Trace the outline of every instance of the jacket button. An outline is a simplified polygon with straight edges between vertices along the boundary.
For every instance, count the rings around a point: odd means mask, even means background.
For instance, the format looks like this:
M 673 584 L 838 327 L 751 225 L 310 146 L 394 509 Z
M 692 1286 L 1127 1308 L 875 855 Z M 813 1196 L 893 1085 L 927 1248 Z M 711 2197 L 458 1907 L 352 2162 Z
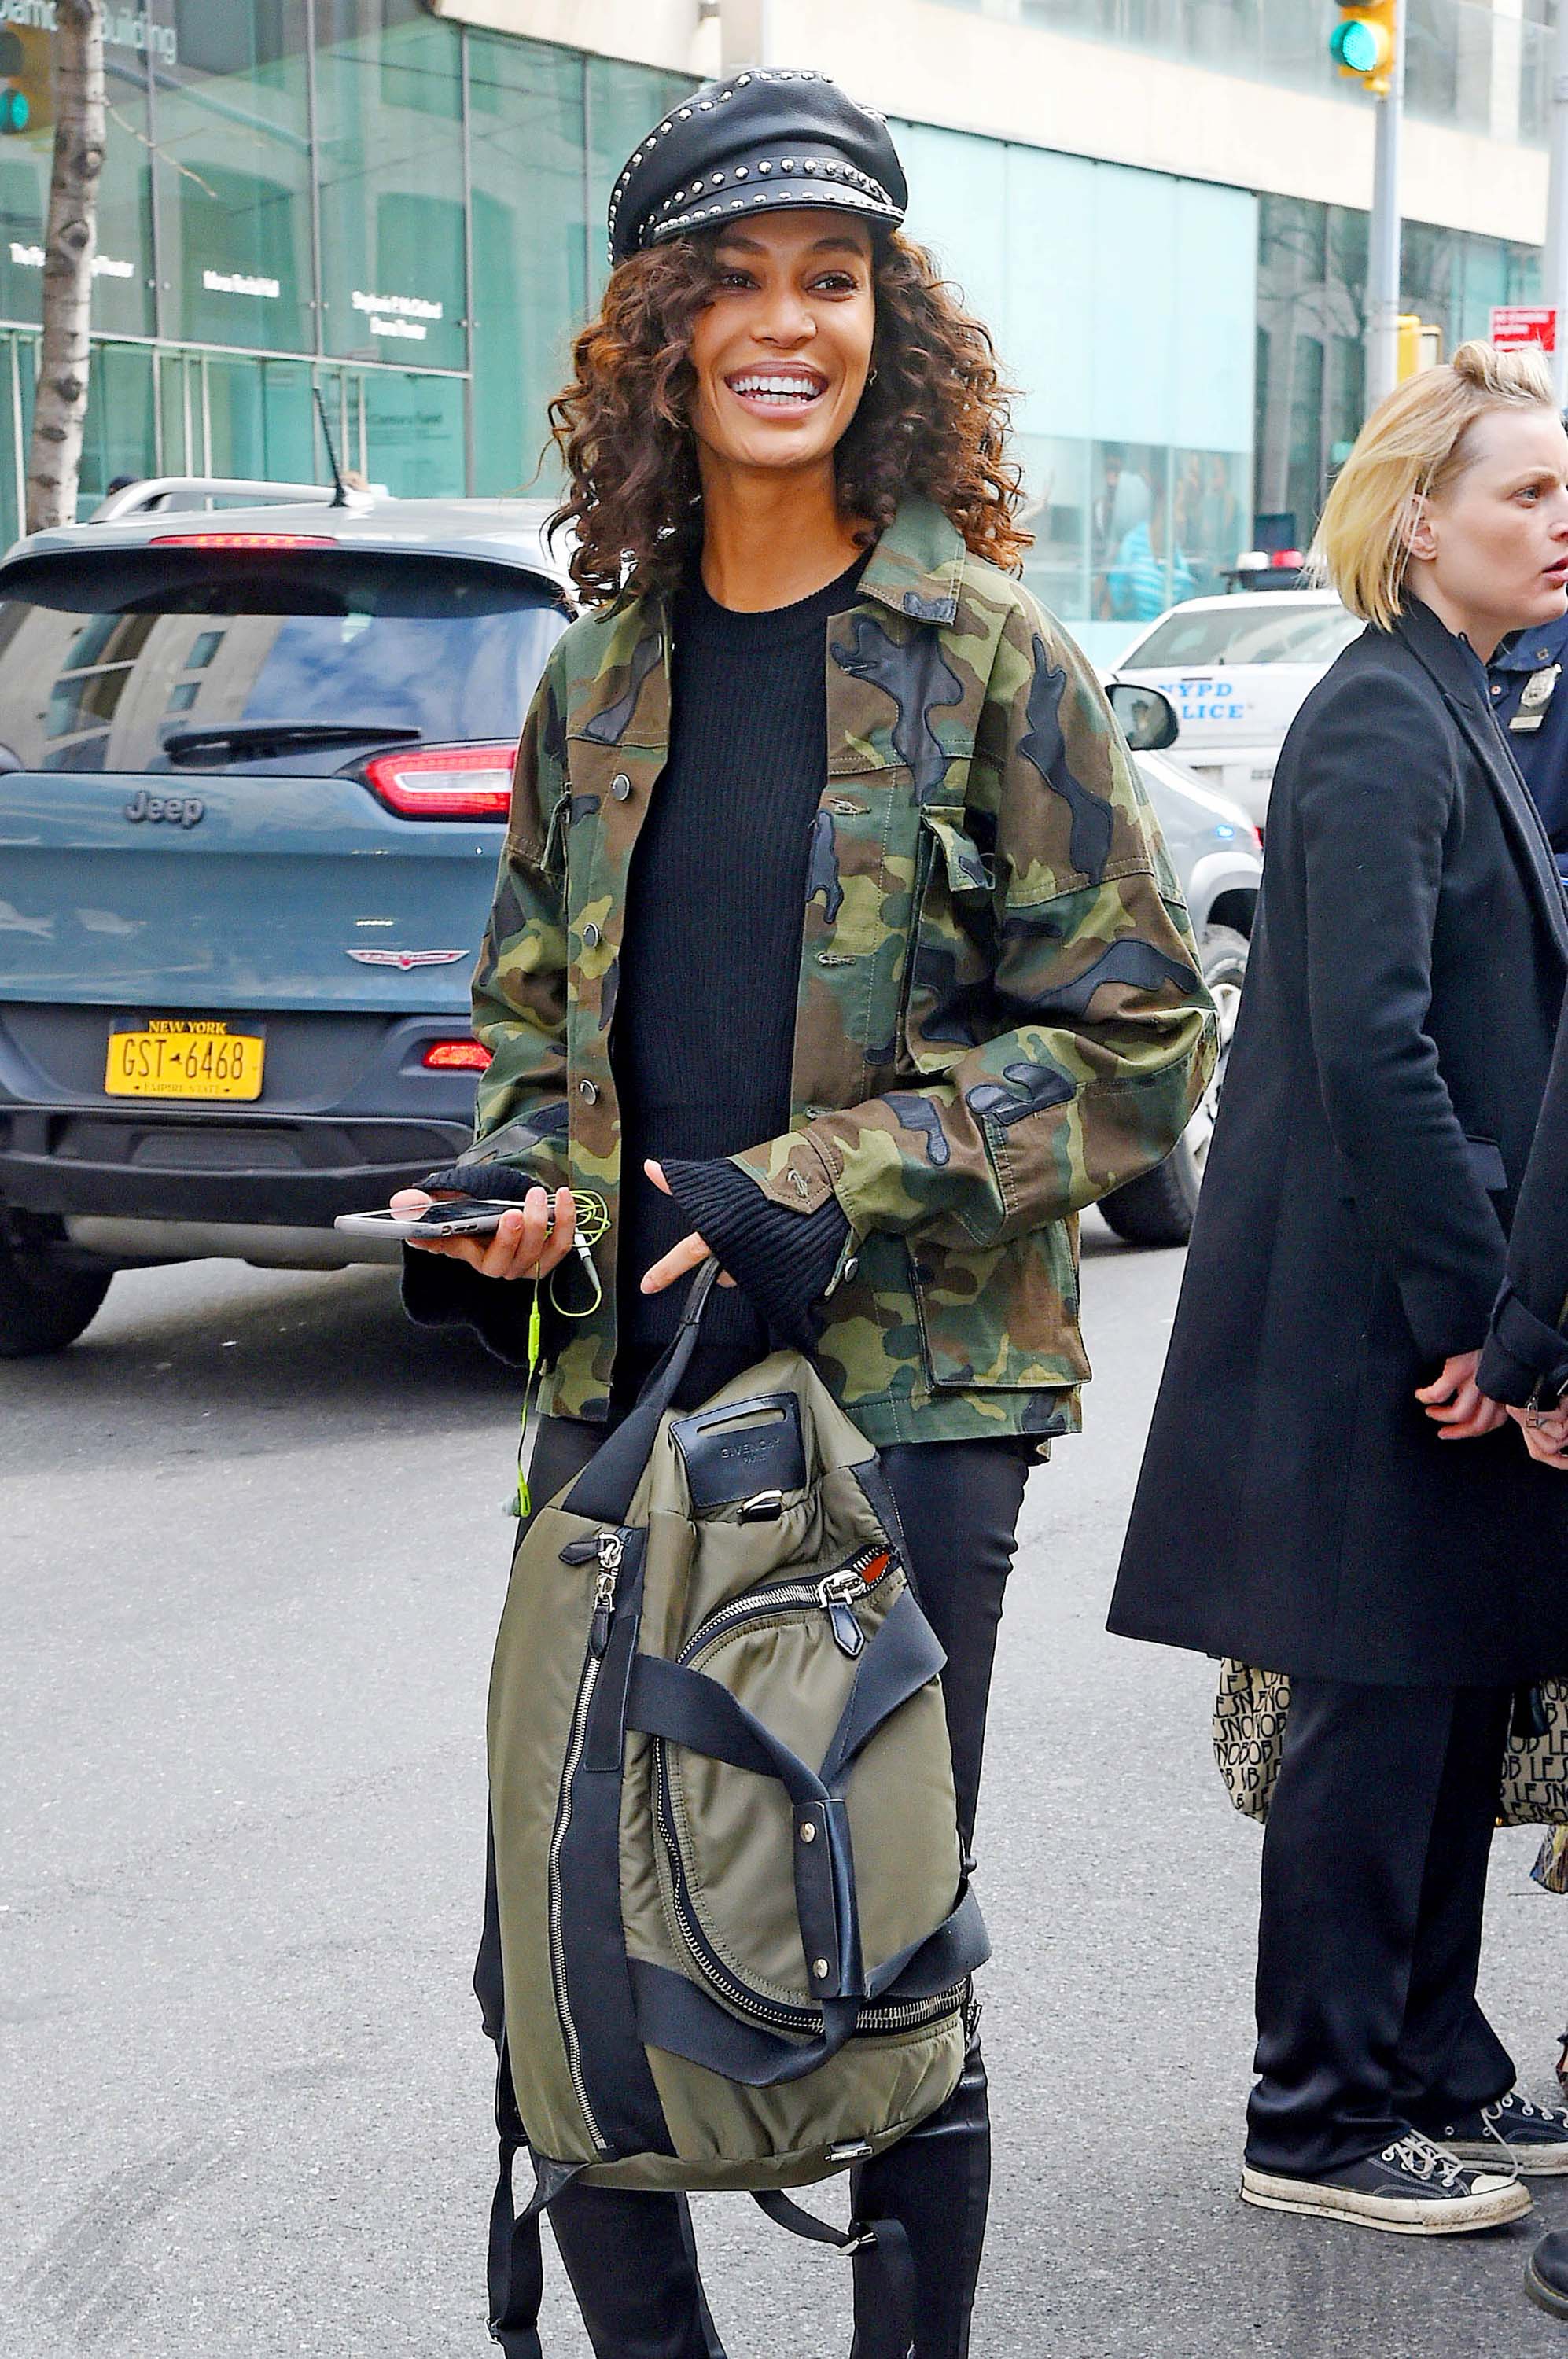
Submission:
M 598 1087 L 592 1080 L 584 1079 L 579 1082 L 579 1093 L 583 1101 L 588 1103 L 594 1103 L 599 1096 Z
M 853 1281 L 856 1276 L 860 1266 L 858 1256 L 853 1256 L 844 1265 L 842 1275 L 844 1281 Z
M 599 944 L 601 938 L 600 928 L 591 921 L 583 928 L 583 940 L 585 948 L 592 949 Z
M 624 801 L 629 797 L 632 790 L 630 779 L 624 774 L 616 774 L 612 780 L 610 790 L 613 798 L 618 801 Z

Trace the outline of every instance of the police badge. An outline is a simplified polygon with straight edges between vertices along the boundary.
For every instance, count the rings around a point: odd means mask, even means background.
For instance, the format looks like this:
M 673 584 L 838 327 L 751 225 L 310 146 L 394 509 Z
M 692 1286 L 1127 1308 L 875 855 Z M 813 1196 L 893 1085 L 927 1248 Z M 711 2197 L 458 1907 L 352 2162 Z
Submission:
M 1524 684 L 1519 707 L 1508 724 L 1511 733 L 1532 734 L 1541 727 L 1562 670 L 1561 664 L 1553 664 L 1532 673 Z

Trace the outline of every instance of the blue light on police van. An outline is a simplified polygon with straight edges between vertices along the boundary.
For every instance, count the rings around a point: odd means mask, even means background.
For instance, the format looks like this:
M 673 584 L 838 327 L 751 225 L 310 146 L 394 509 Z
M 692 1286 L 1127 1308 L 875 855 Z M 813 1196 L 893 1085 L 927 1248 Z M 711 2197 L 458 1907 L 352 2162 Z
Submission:
M 1228 840 L 1234 838 L 1236 832 L 1236 829 L 1229 824 L 1222 823 L 1216 825 L 1213 832 L 1216 838 Z
M 26 93 L 13 86 L 0 92 L 0 135 L 16 135 L 25 130 L 30 118 L 30 107 Z

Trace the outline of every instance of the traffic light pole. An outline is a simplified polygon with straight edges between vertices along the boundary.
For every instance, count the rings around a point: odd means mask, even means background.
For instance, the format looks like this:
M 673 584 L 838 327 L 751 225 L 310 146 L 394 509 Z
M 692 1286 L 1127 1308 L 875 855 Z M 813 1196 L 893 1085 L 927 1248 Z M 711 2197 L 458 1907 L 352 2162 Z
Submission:
M 1398 383 L 1398 348 L 1400 288 L 1401 220 L 1399 200 L 1399 153 L 1403 110 L 1406 0 L 1398 0 L 1393 69 L 1388 93 L 1377 101 L 1373 205 L 1369 226 L 1366 359 L 1367 408 L 1369 412 Z M 1568 2 L 1559 11 L 1561 20 L 1568 21 Z
M 1568 5 L 1558 5 L 1551 90 L 1550 167 L 1545 247 L 1542 267 L 1542 302 L 1557 308 L 1557 329 L 1552 363 L 1558 406 L 1568 404 Z

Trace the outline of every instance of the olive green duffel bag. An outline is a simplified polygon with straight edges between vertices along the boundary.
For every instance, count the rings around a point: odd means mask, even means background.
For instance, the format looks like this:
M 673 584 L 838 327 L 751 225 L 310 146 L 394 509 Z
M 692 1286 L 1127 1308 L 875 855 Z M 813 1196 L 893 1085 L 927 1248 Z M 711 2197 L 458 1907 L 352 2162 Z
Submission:
M 909 1582 L 897 1511 L 877 1458 L 800 1353 L 773 1354 L 688 1416 L 671 1410 L 715 1267 L 698 1273 L 676 1343 L 636 1406 L 577 1478 L 535 1513 L 518 1545 L 496 1647 L 489 1711 L 490 1788 L 505 1994 L 498 2104 L 503 2160 L 491 2242 L 491 2332 L 514 2359 L 537 2354 L 538 2213 L 572 2181 L 631 2189 L 747 2190 L 779 2223 L 866 2256 L 912 2327 L 908 2249 L 895 2223 L 832 2229 L 781 2194 L 880 2152 L 947 2099 L 963 2066 L 969 1976 L 989 1950 L 964 1875 L 940 1679 L 944 1658 Z M 521 2221 L 512 2217 L 511 2159 L 526 2139 L 538 2184 Z

